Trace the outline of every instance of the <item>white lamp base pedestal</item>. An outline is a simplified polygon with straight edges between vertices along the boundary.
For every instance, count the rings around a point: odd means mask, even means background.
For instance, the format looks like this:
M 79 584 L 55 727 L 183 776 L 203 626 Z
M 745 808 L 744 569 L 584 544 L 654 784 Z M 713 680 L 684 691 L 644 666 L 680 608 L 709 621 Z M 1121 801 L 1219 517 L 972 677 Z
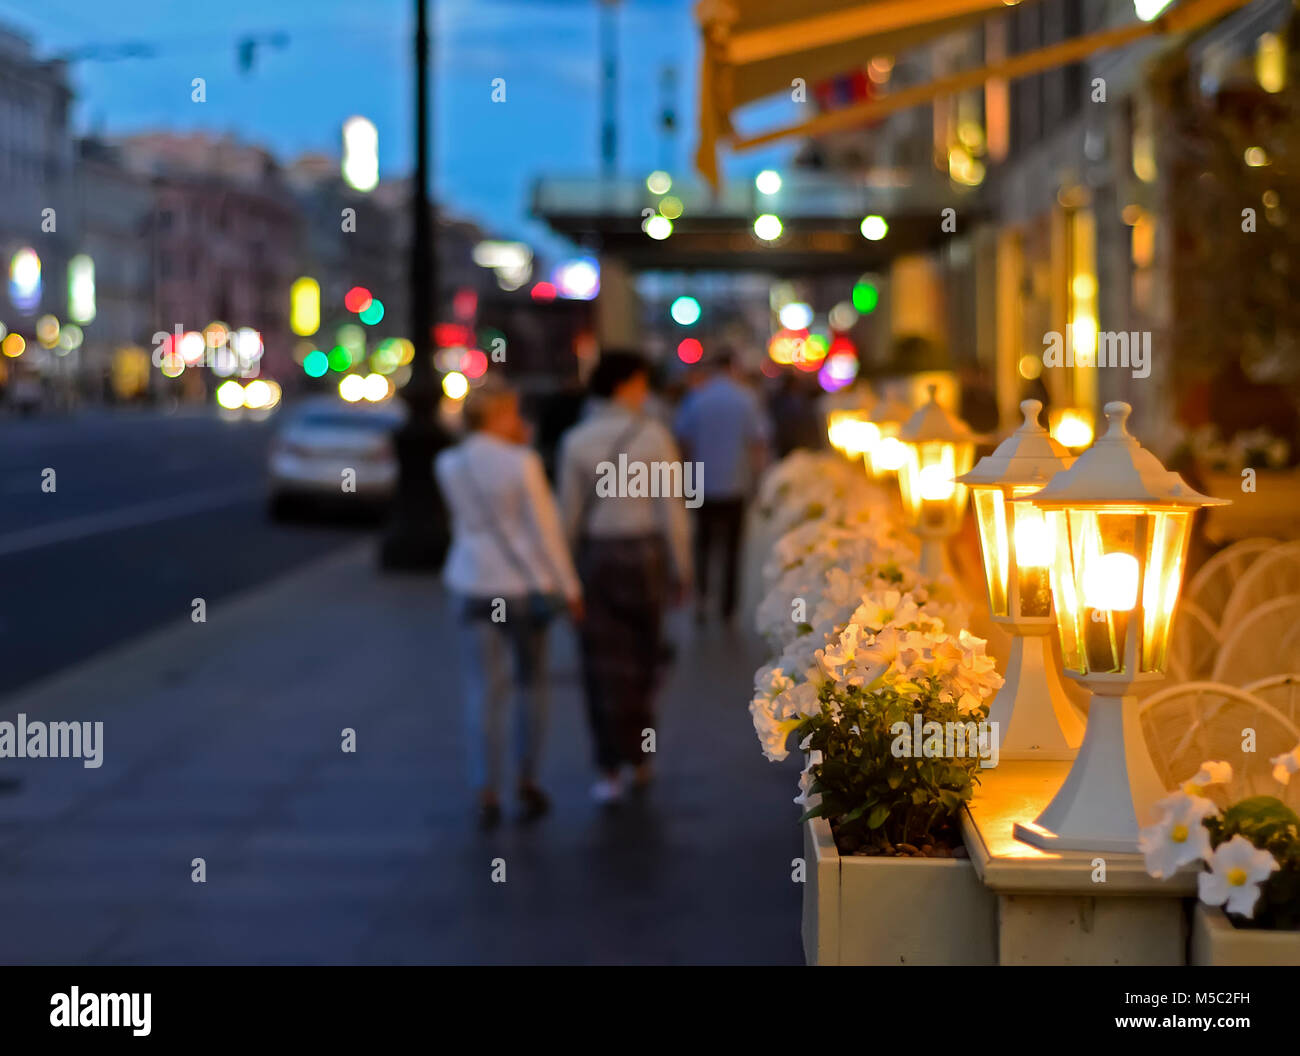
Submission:
M 1155 770 L 1139 725 L 1137 696 L 1093 695 L 1084 740 L 1060 790 L 1032 825 L 1015 824 L 1013 832 L 1018 840 L 1048 851 L 1094 851 L 1120 853 L 1137 853 L 1139 829 L 1153 822 L 1153 804 L 1166 793 Z
M 951 575 L 947 554 L 946 539 L 932 536 L 921 536 L 920 570 L 923 576 L 929 579 L 936 579 Z
M 1073 760 L 1084 737 L 1085 723 L 1067 696 L 1050 649 L 1050 636 L 1045 634 L 1026 636 L 1017 635 L 1012 640 L 1004 684 L 990 704 L 989 723 L 997 725 L 1000 758 L 1012 760 Z

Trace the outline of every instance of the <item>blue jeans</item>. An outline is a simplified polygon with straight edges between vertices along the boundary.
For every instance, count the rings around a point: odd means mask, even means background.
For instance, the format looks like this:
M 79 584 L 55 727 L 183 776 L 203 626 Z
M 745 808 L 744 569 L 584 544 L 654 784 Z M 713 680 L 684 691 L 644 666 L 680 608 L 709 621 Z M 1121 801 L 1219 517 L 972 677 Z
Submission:
M 460 619 L 458 629 L 467 731 L 470 778 L 473 788 L 499 790 L 503 779 L 507 713 L 513 703 L 514 735 L 514 758 L 520 783 L 535 783 L 549 709 L 546 662 L 547 629 L 509 615 L 526 612 L 525 598 L 506 599 L 502 610 L 506 617 L 500 623 L 487 619 Z M 453 598 L 458 614 L 466 598 Z

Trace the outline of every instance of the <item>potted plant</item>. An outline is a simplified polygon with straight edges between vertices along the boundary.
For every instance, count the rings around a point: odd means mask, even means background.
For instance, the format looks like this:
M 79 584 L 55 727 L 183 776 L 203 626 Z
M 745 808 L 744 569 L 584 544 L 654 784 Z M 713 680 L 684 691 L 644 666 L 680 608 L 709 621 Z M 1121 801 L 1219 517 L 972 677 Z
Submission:
M 1227 762 L 1206 762 L 1190 781 L 1159 803 L 1160 819 L 1142 833 L 1141 844 L 1149 874 L 1163 879 L 1185 864 L 1200 861 L 1204 870 L 1198 877 L 1198 901 L 1193 910 L 1190 962 L 1199 965 L 1300 965 L 1300 816 L 1277 796 L 1254 795 L 1220 807 L 1210 797 L 1213 788 L 1232 780 L 1232 768 Z M 1275 777 L 1284 785 L 1300 767 L 1300 746 L 1273 760 Z
M 965 632 L 948 633 L 941 618 L 926 610 L 930 600 L 924 591 L 869 590 L 843 628 L 815 652 L 813 665 L 797 680 L 780 669 L 765 668 L 751 710 L 764 752 L 771 759 L 784 758 L 792 734 L 808 754 L 796 802 L 803 803 L 808 874 L 804 892 L 804 942 L 807 961 L 818 964 L 996 964 L 996 903 L 967 860 L 957 829 L 957 815 L 976 785 L 981 762 L 996 762 L 996 735 L 987 729 L 987 699 L 1001 683 L 982 641 Z

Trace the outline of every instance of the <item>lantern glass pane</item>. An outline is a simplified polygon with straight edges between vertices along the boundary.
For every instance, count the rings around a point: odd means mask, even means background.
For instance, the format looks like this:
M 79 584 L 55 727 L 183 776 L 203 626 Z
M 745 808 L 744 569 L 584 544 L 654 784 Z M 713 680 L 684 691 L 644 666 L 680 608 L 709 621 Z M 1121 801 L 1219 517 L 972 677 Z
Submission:
M 973 461 L 974 445 L 965 443 L 956 444 L 946 441 L 926 441 L 919 443 L 909 443 L 907 461 L 900 475 L 900 488 L 911 525 L 920 534 L 949 535 L 959 527 L 967 500 L 968 490 L 966 485 L 957 483 L 954 478 L 968 471 Z
M 1082 606 L 1073 569 L 1070 523 L 1066 510 L 1046 510 L 1044 514 L 1048 529 L 1054 541 L 1054 559 L 1051 568 L 1051 584 L 1056 605 L 1058 634 L 1061 642 L 1063 667 L 1081 673 L 1086 670 L 1083 657 Z
M 1150 522 L 1148 555 L 1144 570 L 1143 595 L 1143 633 L 1140 670 L 1144 672 L 1159 672 L 1164 670 L 1173 615 L 1179 594 L 1190 535 L 1191 513 L 1185 510 L 1163 510 L 1148 515 Z
M 901 498 L 908 523 L 915 527 L 919 525 L 921 516 L 921 502 L 919 492 L 919 456 L 917 446 L 905 443 L 902 463 L 898 470 L 898 478 Z
M 1008 616 L 1009 549 L 1004 495 L 999 487 L 974 487 L 972 491 L 986 579 L 990 608 L 994 616 Z
M 1066 667 L 1081 674 L 1095 673 L 1122 674 L 1126 669 L 1127 641 L 1141 581 L 1141 565 L 1137 548 L 1144 535 L 1142 531 L 1143 512 L 1073 509 L 1051 514 L 1058 547 L 1052 581 Z
M 1013 525 L 1014 557 L 1017 580 L 1019 616 L 1047 618 L 1052 616 L 1051 570 L 1056 552 L 1055 537 L 1042 510 L 1025 501 L 1010 502 Z

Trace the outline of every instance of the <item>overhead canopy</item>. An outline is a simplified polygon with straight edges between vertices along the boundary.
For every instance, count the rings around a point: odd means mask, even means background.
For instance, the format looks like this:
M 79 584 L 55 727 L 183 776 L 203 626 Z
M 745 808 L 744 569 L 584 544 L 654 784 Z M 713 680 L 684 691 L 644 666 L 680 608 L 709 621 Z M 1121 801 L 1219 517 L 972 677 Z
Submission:
M 711 183 L 717 182 L 715 143 L 733 132 L 730 121 L 731 112 L 751 102 L 791 90 L 796 77 L 808 84 L 861 67 L 873 55 L 890 55 L 978 21 L 992 11 L 1006 8 L 1002 0 L 803 0 L 699 0 L 696 11 L 703 38 L 703 65 L 701 73 L 701 140 L 696 165 Z
M 700 137 L 696 159 L 697 170 L 714 186 L 718 186 L 717 143 L 726 139 L 738 150 L 792 136 L 803 136 L 858 126 L 897 110 L 980 85 L 992 77 L 1015 78 L 1079 60 L 1095 51 L 1122 46 L 1145 36 L 1194 29 L 1246 4 L 1251 0 L 1185 0 L 1153 21 L 1114 27 L 1015 56 L 986 68 L 967 71 L 829 113 L 797 125 L 740 138 L 731 124 L 731 113 L 748 103 L 791 90 L 796 77 L 808 84 L 859 69 L 874 55 L 890 55 L 974 24 L 1008 5 L 1002 0 L 700 0 L 695 11 L 703 39 L 700 85 Z

